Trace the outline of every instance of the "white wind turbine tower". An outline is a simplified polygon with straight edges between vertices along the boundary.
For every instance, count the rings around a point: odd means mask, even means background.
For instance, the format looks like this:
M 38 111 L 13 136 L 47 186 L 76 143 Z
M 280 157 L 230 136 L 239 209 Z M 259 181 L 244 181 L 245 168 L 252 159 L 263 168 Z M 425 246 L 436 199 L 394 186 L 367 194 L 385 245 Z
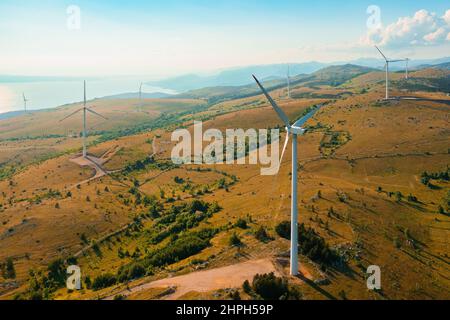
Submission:
M 286 138 L 280 160 L 280 164 L 282 160 L 289 141 L 289 135 L 292 135 L 292 173 L 291 202 L 291 241 L 290 264 L 290 274 L 294 276 L 298 274 L 298 214 L 297 191 L 297 136 L 305 134 L 306 129 L 300 127 L 320 109 L 321 105 L 318 106 L 303 117 L 298 120 L 292 125 L 290 125 L 289 120 L 287 116 L 271 97 L 255 76 L 253 74 L 253 77 L 260 88 L 280 118 L 286 126 Z
M 404 61 L 406 61 L 406 59 L 402 59 L 390 60 L 385 56 L 377 46 L 374 47 L 379 51 L 380 55 L 381 54 L 385 61 L 386 82 L 386 94 L 385 99 L 388 100 L 389 98 L 389 63 L 399 62 Z
M 24 110 L 25 114 L 27 111 L 27 102 L 30 100 L 26 99 L 26 98 L 25 94 L 23 93 Z
M 405 79 L 408 79 L 408 64 L 410 59 L 408 58 L 405 59 L 406 63 L 405 74 Z
M 83 157 L 87 159 L 86 137 L 87 139 L 86 120 L 86 116 L 87 112 L 89 112 L 102 118 L 106 120 L 108 120 L 107 118 L 96 112 L 86 106 L 86 81 L 84 81 L 84 98 L 83 107 L 79 109 L 67 116 L 60 120 L 59 122 L 61 122 L 71 117 L 80 111 L 83 111 Z

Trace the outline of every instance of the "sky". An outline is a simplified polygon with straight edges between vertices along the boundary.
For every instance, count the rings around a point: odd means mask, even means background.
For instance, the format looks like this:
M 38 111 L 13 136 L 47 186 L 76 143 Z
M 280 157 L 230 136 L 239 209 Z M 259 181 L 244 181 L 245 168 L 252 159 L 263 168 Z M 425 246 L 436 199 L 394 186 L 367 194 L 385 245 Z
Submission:
M 412 59 L 450 56 L 450 5 L 448 1 L 434 0 L 402 0 L 396 1 L 374 0 L 318 1 L 210 0 L 119 1 L 115 0 L 88 1 L 84 0 L 59 1 L 53 0 L 0 0 L 0 74 L 25 75 L 91 76 L 112 75 L 144 75 L 155 78 L 193 72 L 208 73 L 214 70 L 247 65 L 315 61 L 329 62 L 350 60 L 365 57 L 380 57 L 372 45 L 377 44 L 391 56 L 407 56 Z

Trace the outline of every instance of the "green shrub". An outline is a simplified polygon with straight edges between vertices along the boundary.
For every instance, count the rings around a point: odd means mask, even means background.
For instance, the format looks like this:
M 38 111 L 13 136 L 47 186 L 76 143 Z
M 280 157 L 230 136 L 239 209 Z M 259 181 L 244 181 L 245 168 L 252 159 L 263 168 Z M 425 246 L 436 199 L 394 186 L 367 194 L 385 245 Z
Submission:
M 239 218 L 235 224 L 235 226 L 242 229 L 246 229 L 248 228 L 247 221 L 243 219 Z
M 233 233 L 230 238 L 229 241 L 229 245 L 232 246 L 240 246 L 242 245 L 242 241 L 240 239 L 237 234 Z
M 124 282 L 128 280 L 131 280 L 139 278 L 145 275 L 146 273 L 146 268 L 142 265 L 144 264 L 140 263 L 136 262 L 137 263 L 132 263 L 128 265 L 123 266 L 119 268 L 117 279 L 120 282 Z
M 261 274 L 255 275 L 252 284 L 253 291 L 265 300 L 278 300 L 282 298 L 287 298 L 289 292 L 287 282 L 283 279 L 279 277 L 276 277 L 274 273 L 273 273 L 259 275 Z
M 288 221 L 281 221 L 275 228 L 275 230 L 278 235 L 283 238 L 290 240 L 291 236 L 291 223 Z
M 319 235 L 311 228 L 305 228 L 304 224 L 299 225 L 299 234 L 298 238 L 299 246 L 299 251 L 307 256 L 312 260 L 321 264 L 322 265 L 328 265 L 332 264 L 338 260 L 338 256 L 334 251 L 330 249 L 328 245 L 323 238 Z
M 13 260 L 11 257 L 7 258 L 7 259 L 5 264 L 1 266 L 2 272 L 3 277 L 6 279 L 14 279 L 16 276 L 16 274 Z
M 248 294 L 251 294 L 252 293 L 252 289 L 250 284 L 248 280 L 245 280 L 242 286 L 243 287 L 243 291 Z
M 108 273 L 106 274 L 102 274 L 95 278 L 92 284 L 92 289 L 95 290 L 95 291 L 100 289 L 109 287 L 115 284 L 116 284 L 116 277 L 113 275 Z
M 260 226 L 255 233 L 255 238 L 260 241 L 263 242 L 264 242 L 271 239 L 270 238 L 267 233 L 264 227 L 262 226 Z

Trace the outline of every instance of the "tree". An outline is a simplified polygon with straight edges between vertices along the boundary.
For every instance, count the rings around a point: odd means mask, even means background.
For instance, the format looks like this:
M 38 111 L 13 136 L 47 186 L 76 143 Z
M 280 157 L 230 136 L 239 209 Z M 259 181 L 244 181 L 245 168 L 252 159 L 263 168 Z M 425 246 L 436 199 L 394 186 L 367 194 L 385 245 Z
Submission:
M 430 180 L 430 178 L 428 177 L 422 177 L 421 179 L 421 183 L 427 186 L 429 184 Z
M 341 290 L 338 294 L 341 299 L 343 300 L 347 300 L 346 292 L 343 290 Z
M 238 246 L 242 245 L 242 242 L 236 233 L 233 233 L 229 240 L 230 247 L 231 246 Z
M 184 179 L 180 178 L 179 176 L 175 176 L 174 178 L 174 182 L 178 184 L 180 184 L 184 183 Z
M 281 221 L 275 228 L 275 230 L 278 235 L 283 238 L 290 240 L 291 235 L 290 234 L 290 222 L 288 221 Z
M 95 278 L 92 284 L 92 289 L 94 290 L 98 290 L 100 289 L 109 287 L 115 284 L 116 282 L 117 281 L 115 276 L 107 273 L 108 274 L 102 274 Z
M 332 207 L 330 207 L 327 214 L 329 218 L 330 217 L 331 217 L 335 215 L 334 208 Z
M 245 280 L 242 286 L 243 287 L 243 291 L 248 294 L 251 294 L 252 293 L 252 289 L 250 284 L 248 280 Z
M 282 278 L 278 277 L 273 273 L 259 275 L 261 274 L 255 275 L 252 283 L 253 291 L 261 297 L 266 300 L 278 300 L 283 297 L 286 299 L 289 293 L 287 282 Z
M 6 264 L 4 274 L 4 278 L 9 279 L 14 279 L 16 276 L 16 274 L 13 260 L 10 256 L 6 261 Z
M 445 201 L 445 206 L 446 204 L 447 210 L 449 210 L 450 212 L 450 189 L 447 193 L 447 195 L 444 201 Z
M 84 280 L 84 282 L 86 286 L 86 288 L 90 289 L 92 285 L 92 284 L 90 276 L 86 276 Z
M 241 300 L 241 298 L 238 290 L 234 290 L 234 291 L 229 293 L 229 297 L 233 300 Z
M 255 238 L 260 241 L 263 242 L 268 240 L 269 238 L 269 237 L 264 227 L 262 226 L 260 226 L 256 232 L 255 234 Z
M 248 227 L 246 220 L 239 218 L 235 224 L 235 226 L 240 228 L 243 229 L 247 229 Z

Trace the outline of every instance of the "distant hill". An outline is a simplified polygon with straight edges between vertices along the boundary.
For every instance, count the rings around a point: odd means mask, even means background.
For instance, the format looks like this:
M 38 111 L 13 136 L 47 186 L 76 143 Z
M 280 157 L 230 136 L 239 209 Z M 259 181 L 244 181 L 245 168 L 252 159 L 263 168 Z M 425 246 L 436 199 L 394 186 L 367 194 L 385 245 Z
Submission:
M 327 82 L 327 84 L 335 86 L 343 83 L 357 76 L 374 71 L 377 71 L 377 69 L 362 66 L 351 64 L 346 64 L 344 65 L 332 66 L 324 68 L 312 74 L 314 77 L 321 82 Z
M 19 116 L 25 113 L 24 111 L 12 111 L 10 112 L 0 113 L 0 120 L 2 120 L 9 119 L 14 117 Z
M 411 59 L 408 63 L 409 69 L 419 69 L 426 68 L 432 66 L 446 63 L 450 62 L 450 57 L 442 57 L 444 58 L 432 59 Z M 343 62 L 333 63 L 333 65 L 350 64 L 358 65 L 372 68 L 383 69 L 384 67 L 384 62 L 381 57 L 379 58 L 361 58 L 347 62 Z M 405 64 L 401 62 L 397 62 L 399 63 L 394 63 L 389 66 L 392 71 L 405 70 Z M 400 59 L 405 57 L 389 56 L 387 57 L 394 58 L 398 58 Z
M 256 74 L 261 79 L 285 79 L 287 72 L 287 64 L 270 64 L 268 65 L 260 65 L 241 67 L 224 70 L 211 75 L 188 74 L 156 81 L 147 82 L 149 85 L 162 87 L 182 92 L 209 87 L 232 86 L 240 86 L 252 83 L 251 75 Z M 368 68 L 382 69 L 384 65 L 384 61 L 380 58 L 361 58 L 354 60 L 329 63 L 313 62 L 289 64 L 291 76 L 302 74 L 311 74 L 329 66 L 350 65 L 355 65 Z M 435 59 L 431 59 L 409 60 L 409 69 L 419 69 L 435 65 L 444 64 L 450 62 L 450 57 Z M 403 70 L 406 66 L 402 63 L 396 63 L 391 66 L 391 71 L 396 71 Z
M 393 81 L 393 84 L 399 88 L 413 92 L 414 91 L 443 92 L 450 93 L 450 63 L 445 63 L 422 69 L 410 73 L 410 76 L 407 81 Z
M 159 81 L 146 82 L 148 85 L 157 86 L 172 89 L 178 91 L 186 91 L 208 87 L 229 86 L 239 86 L 248 84 L 252 82 L 251 74 L 257 74 L 261 79 L 270 78 L 286 78 L 287 72 L 287 64 L 272 64 L 268 65 L 250 66 L 225 70 L 213 75 L 205 75 L 205 76 L 193 74 L 184 75 L 177 77 L 170 78 Z M 290 74 L 293 75 L 315 72 L 328 64 L 316 62 L 289 64 Z
M 332 66 L 323 68 L 311 74 L 301 74 L 290 78 L 291 87 L 302 86 L 311 86 L 324 85 L 337 86 L 342 84 L 351 79 L 360 75 L 374 71 L 378 71 L 377 69 L 349 64 Z M 189 91 L 175 96 L 176 98 L 191 99 L 202 99 L 206 100 L 210 103 L 215 103 L 231 99 L 244 98 L 260 94 L 260 91 L 252 79 L 250 83 L 242 86 L 219 86 L 202 88 Z M 265 87 L 270 91 L 286 87 L 286 78 L 270 77 L 263 78 L 256 72 L 256 76 L 263 82 Z
M 102 97 L 98 99 L 135 99 L 139 98 L 139 92 L 127 92 L 129 93 L 124 93 L 113 95 Z M 155 92 L 151 93 L 142 93 L 142 98 L 145 99 L 158 99 L 167 98 L 172 96 L 174 95 L 170 94 L 159 92 Z
M 449 70 L 450 70 L 450 62 L 444 62 L 446 63 L 437 64 L 432 66 L 432 68 L 440 69 Z

